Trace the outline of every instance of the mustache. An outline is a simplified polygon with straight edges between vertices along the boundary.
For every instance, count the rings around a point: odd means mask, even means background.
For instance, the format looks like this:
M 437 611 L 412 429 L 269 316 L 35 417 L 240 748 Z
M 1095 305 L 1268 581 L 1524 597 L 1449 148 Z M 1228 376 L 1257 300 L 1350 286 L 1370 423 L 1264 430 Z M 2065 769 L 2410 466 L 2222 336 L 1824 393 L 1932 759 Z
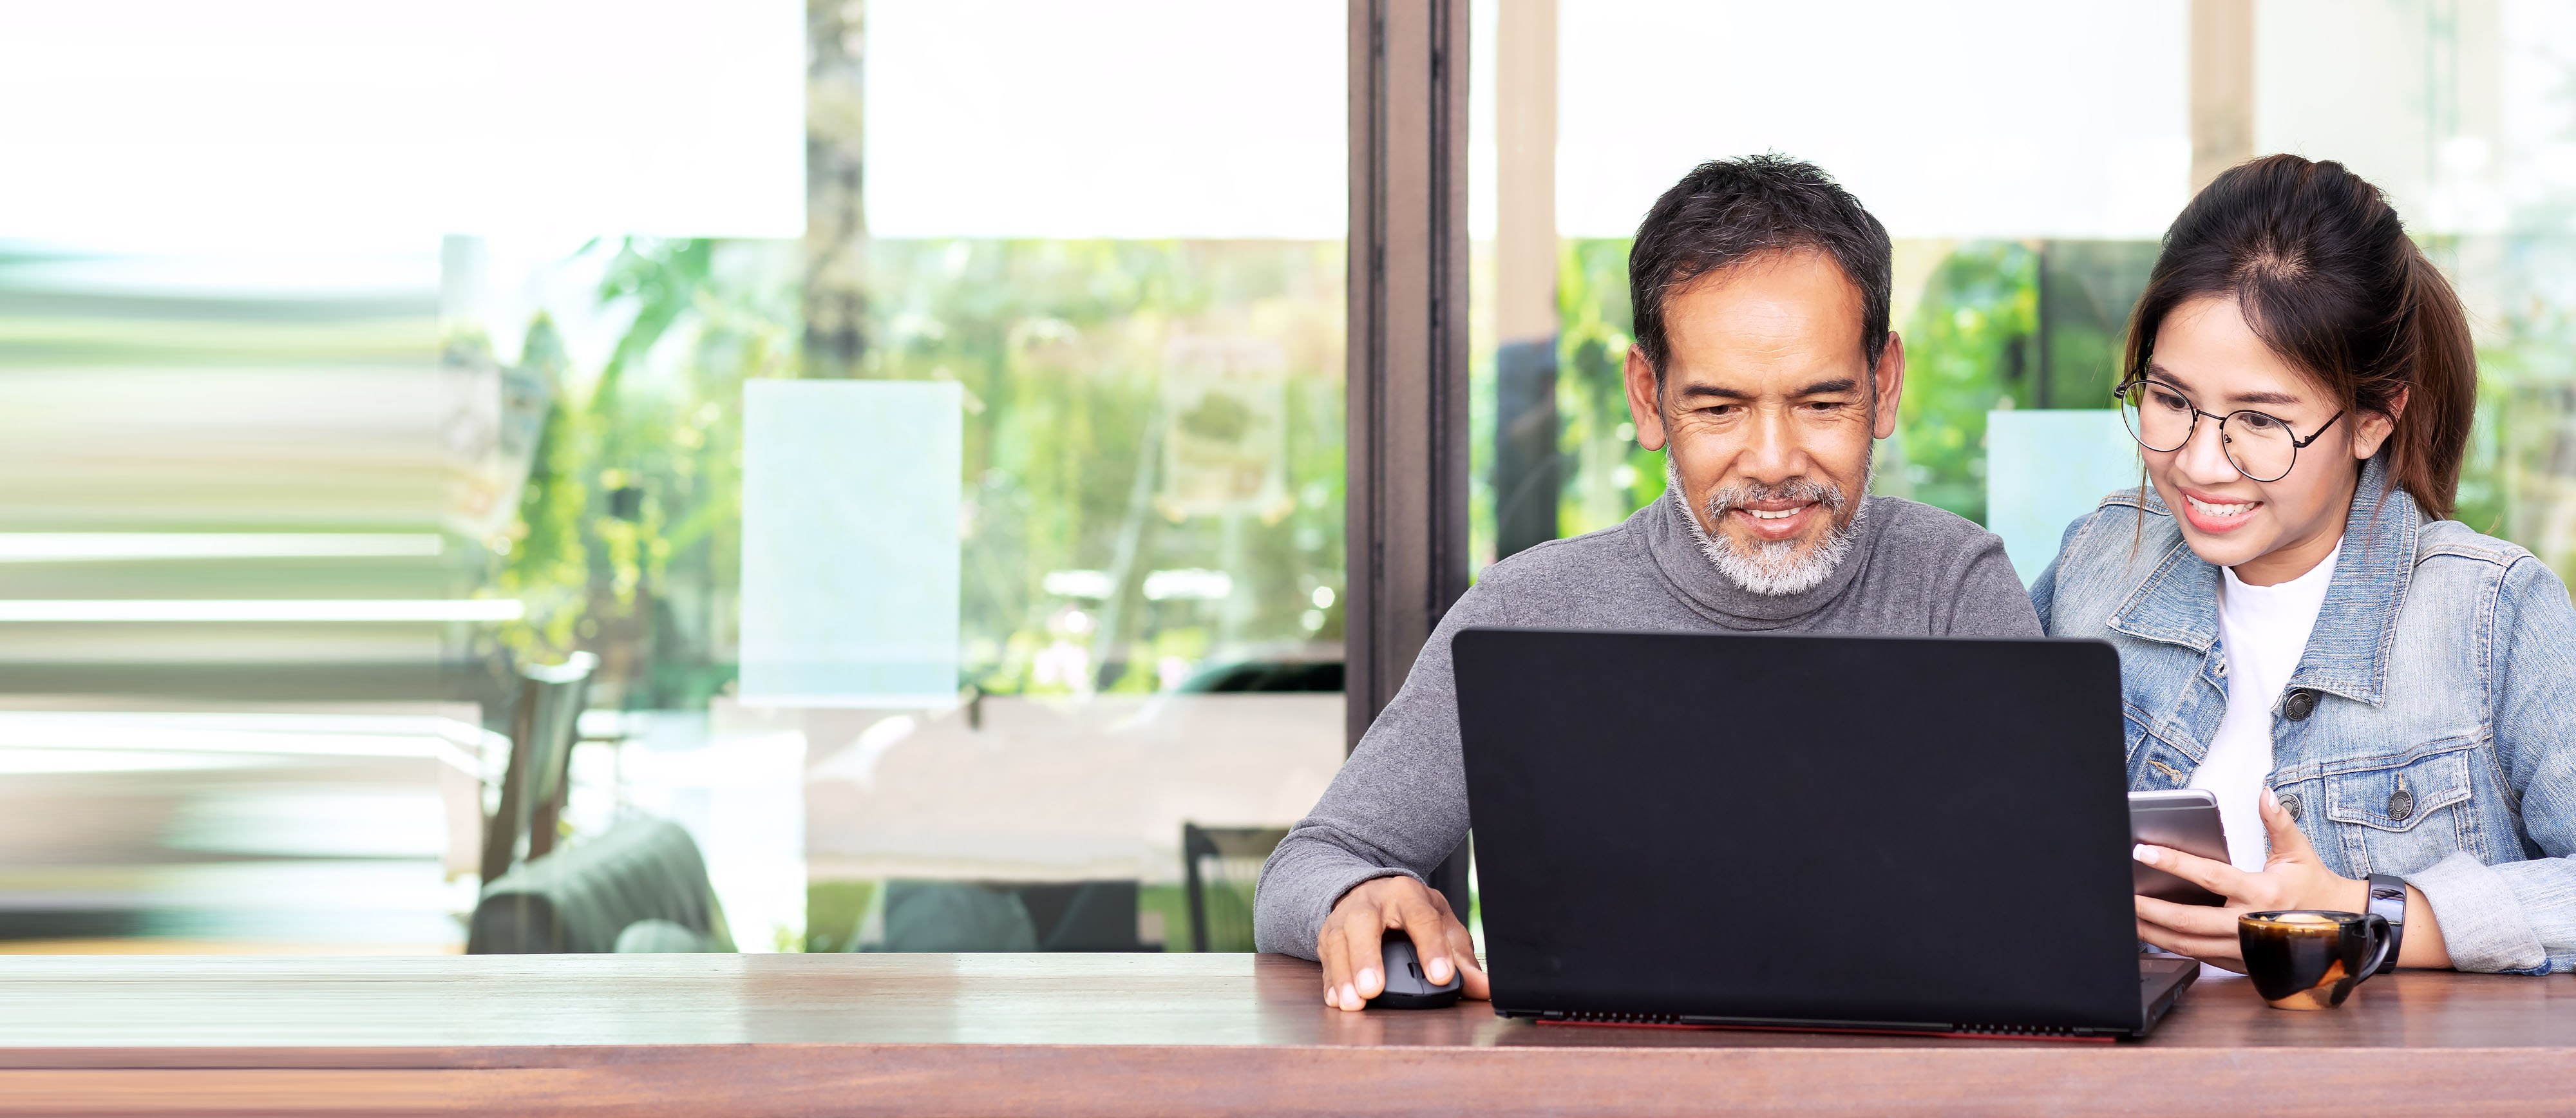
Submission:
M 1706 515 L 1711 522 L 1719 521 L 1727 512 L 1750 503 L 1762 501 L 1787 501 L 1810 502 L 1823 506 L 1829 513 L 1840 514 L 1848 503 L 1848 498 L 1840 488 L 1816 480 L 1802 477 L 1788 479 L 1776 484 L 1736 483 L 1713 490 L 1704 501 Z

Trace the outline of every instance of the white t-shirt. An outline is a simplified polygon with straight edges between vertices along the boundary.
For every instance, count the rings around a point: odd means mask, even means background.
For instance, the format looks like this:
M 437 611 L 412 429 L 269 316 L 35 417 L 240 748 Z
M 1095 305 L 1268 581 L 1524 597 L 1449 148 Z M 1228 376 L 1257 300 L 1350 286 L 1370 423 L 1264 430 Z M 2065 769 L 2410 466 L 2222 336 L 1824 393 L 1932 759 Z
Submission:
M 2260 873 L 2268 858 L 2268 835 L 2259 812 L 2259 797 L 2274 766 L 2272 711 L 2296 667 L 2316 621 L 2340 552 L 2340 539 L 2333 550 L 2309 572 L 2272 586 L 2251 586 L 2240 581 L 2232 569 L 2223 569 L 2219 600 L 2219 629 L 2226 673 L 2227 707 L 2209 750 L 2193 774 L 2188 787 L 2214 792 L 2224 824 L 2231 862 L 2239 869 Z

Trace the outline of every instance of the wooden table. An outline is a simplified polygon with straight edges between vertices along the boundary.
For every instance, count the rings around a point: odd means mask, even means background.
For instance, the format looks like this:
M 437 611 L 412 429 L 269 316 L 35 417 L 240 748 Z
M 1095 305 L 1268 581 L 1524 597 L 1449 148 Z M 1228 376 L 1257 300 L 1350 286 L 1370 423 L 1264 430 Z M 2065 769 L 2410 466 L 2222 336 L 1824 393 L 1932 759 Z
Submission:
M 494 1113 L 1131 1115 L 1265 1112 L 1345 1115 L 1440 1111 L 1498 1114 L 1678 1114 L 1720 1111 L 2338 1114 L 2576 1112 L 2576 982 L 2547 978 L 2408 973 L 2372 981 L 2342 1011 L 2297 1014 L 2264 1008 L 2241 980 L 2201 982 L 2148 1042 L 2109 1044 L 1550 1026 L 1498 1019 L 1476 1002 L 1445 1011 L 1344 1013 L 1323 1006 L 1316 967 L 1295 959 L 1233 955 L 758 955 L 367 958 L 0 957 L 0 1113 L 83 1114 L 485 1111 Z

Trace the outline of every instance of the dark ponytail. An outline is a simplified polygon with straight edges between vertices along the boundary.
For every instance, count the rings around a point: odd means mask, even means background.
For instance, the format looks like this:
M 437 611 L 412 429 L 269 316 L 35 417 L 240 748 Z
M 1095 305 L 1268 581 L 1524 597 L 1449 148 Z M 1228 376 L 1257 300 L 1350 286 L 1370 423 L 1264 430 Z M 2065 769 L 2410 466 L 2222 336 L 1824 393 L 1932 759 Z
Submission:
M 2393 416 L 2396 424 L 2385 446 L 2389 482 L 2438 519 L 2451 516 L 2475 405 L 2475 354 L 2466 314 L 2448 282 L 2412 241 L 2381 191 L 2336 162 L 2274 154 L 2219 174 L 2176 218 L 2132 318 L 2124 364 L 2128 377 L 2143 376 L 2152 357 L 2157 329 L 2175 308 L 2196 298 L 2234 296 L 2252 329 L 2278 354 L 2325 386 L 2345 409 Z
M 2390 484 L 2406 490 L 2424 510 L 2441 520 L 2452 516 L 2458 482 L 2474 417 L 2476 378 L 2474 345 L 2466 316 L 2449 282 L 2420 250 L 2412 250 L 2407 305 L 2401 313 L 2412 342 L 2414 367 L 2407 379 L 2408 399 L 2388 445 Z

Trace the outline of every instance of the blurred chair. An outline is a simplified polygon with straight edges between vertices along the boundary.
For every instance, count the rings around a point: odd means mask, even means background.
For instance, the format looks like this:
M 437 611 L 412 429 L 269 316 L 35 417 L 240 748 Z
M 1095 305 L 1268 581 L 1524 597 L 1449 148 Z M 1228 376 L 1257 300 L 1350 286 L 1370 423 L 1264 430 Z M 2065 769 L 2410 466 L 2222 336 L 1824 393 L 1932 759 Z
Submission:
M 1194 951 L 1253 951 L 1253 894 L 1262 865 L 1287 834 L 1287 828 L 1204 828 L 1185 822 L 1182 829 L 1185 886 Z
M 621 822 L 605 833 L 531 860 L 486 885 L 470 924 L 468 954 L 603 953 L 614 951 L 733 951 L 734 945 L 697 846 L 684 829 L 666 820 L 638 816 Z
M 497 808 L 487 823 L 481 862 L 481 879 L 488 884 L 501 879 L 516 863 L 538 859 L 552 849 L 568 789 L 569 762 L 596 655 L 576 651 L 562 665 L 521 665 L 519 693 L 511 716 L 510 751 Z
M 626 926 L 618 935 L 613 947 L 613 953 L 710 953 L 718 950 L 712 937 L 702 935 L 673 921 L 653 918 L 636 921 Z
M 884 897 L 882 941 L 858 949 L 893 952 L 1130 952 L 1151 950 L 1137 938 L 1139 884 L 1133 880 L 1033 883 L 989 883 L 898 879 L 887 882 Z
M 895 880 L 886 884 L 883 952 L 1029 952 L 1039 949 L 1034 919 L 1016 893 L 979 884 L 956 882 Z
M 1150 949 L 1138 939 L 1139 883 L 1133 880 L 1103 880 L 1097 881 L 1017 885 L 1015 891 L 1029 912 L 1038 935 L 1039 950 L 1053 952 L 1136 952 Z

